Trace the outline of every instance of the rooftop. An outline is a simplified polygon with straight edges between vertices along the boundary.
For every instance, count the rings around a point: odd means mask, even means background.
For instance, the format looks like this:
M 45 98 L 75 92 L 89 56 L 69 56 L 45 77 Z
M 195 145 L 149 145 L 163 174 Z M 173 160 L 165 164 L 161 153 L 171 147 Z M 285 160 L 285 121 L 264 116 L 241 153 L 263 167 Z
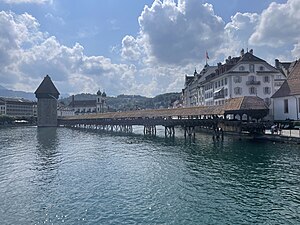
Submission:
M 15 103 L 34 103 L 31 101 L 23 98 L 19 98 L 5 97 L 0 97 L 0 102 Z
M 35 92 L 36 97 L 39 98 L 54 98 L 58 99 L 58 98 L 60 94 L 57 89 L 53 83 L 51 79 L 47 74 L 46 76 Z
M 73 101 L 67 106 L 72 107 L 96 107 L 96 100 L 76 100 L 74 101 Z
M 285 97 L 287 96 L 300 95 L 300 61 L 295 61 L 293 68 L 292 67 L 291 72 L 288 77 L 287 80 L 286 79 L 280 88 L 279 88 L 277 92 L 276 91 L 272 97 L 273 98 Z

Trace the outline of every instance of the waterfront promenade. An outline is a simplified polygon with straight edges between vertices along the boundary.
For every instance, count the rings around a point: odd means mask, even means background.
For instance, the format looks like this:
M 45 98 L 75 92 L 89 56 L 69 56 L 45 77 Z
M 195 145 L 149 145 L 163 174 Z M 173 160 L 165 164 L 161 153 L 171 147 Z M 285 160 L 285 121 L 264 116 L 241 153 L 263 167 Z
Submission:
M 264 141 L 278 142 L 282 143 L 291 144 L 300 144 L 300 130 L 298 129 L 286 129 L 276 132 L 272 133 L 270 129 L 267 129 L 264 134 L 264 135 L 255 136 L 254 139 Z

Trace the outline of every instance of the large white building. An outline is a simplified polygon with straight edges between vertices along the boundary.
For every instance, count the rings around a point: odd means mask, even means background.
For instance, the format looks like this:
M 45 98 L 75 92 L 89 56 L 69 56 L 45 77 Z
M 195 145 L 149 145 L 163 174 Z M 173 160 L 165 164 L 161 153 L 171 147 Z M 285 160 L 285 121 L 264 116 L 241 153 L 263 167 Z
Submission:
M 271 97 L 279 88 L 286 78 L 284 74 L 281 70 L 272 66 L 264 60 L 259 58 L 253 54 L 253 49 L 245 53 L 243 49 L 240 56 L 234 57 L 229 56 L 225 61 L 225 63 L 220 63 L 216 66 L 210 66 L 206 64 L 200 73 L 195 72 L 193 76 L 186 76 L 185 85 L 183 92 L 184 106 L 186 107 L 204 105 L 204 106 L 219 105 L 223 105 L 227 99 L 245 96 L 256 96 L 262 98 L 271 110 L 272 106 Z M 269 114 L 272 115 L 272 109 Z
M 36 106 L 36 102 L 35 102 L 21 98 L 14 98 L 4 97 L 0 97 L 0 115 L 14 116 L 17 117 L 29 117 L 36 116 L 36 112 L 35 110 Z
M 283 83 L 279 90 L 272 96 L 272 98 L 274 102 L 274 120 L 288 120 L 286 119 L 295 120 L 299 120 L 300 118 L 300 61 L 295 61 L 297 62 L 292 63 L 289 68 L 291 72 L 288 76 L 287 80 Z

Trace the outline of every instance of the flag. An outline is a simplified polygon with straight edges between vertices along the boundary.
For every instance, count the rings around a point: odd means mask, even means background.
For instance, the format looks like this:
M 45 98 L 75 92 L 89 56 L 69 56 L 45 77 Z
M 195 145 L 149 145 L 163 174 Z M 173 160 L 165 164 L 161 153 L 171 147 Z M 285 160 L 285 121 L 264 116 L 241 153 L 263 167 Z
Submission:
M 208 52 L 206 50 L 206 59 L 209 59 Z

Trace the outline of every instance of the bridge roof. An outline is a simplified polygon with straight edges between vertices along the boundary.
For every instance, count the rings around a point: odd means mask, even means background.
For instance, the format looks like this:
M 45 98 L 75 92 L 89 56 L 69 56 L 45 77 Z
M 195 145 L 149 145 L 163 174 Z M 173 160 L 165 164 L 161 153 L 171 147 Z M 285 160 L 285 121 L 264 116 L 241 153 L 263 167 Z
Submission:
M 264 100 L 256 96 L 242 96 L 244 97 L 233 98 L 228 100 L 224 106 L 224 112 L 233 111 L 240 111 L 259 110 L 267 110 L 268 108 Z
M 119 112 L 101 113 L 95 114 L 81 115 L 70 117 L 63 118 L 68 120 L 77 119 L 113 119 L 136 118 L 150 118 L 165 117 L 163 118 L 178 116 L 186 117 L 189 116 L 195 116 L 204 115 L 208 116 L 219 115 L 224 115 L 225 113 L 236 112 L 240 111 L 243 112 L 248 112 L 258 110 L 267 110 L 268 108 L 262 99 L 255 96 L 243 96 L 245 97 L 233 98 L 228 100 L 224 105 L 220 106 L 201 106 L 185 108 L 165 109 L 138 110 L 133 111 Z

